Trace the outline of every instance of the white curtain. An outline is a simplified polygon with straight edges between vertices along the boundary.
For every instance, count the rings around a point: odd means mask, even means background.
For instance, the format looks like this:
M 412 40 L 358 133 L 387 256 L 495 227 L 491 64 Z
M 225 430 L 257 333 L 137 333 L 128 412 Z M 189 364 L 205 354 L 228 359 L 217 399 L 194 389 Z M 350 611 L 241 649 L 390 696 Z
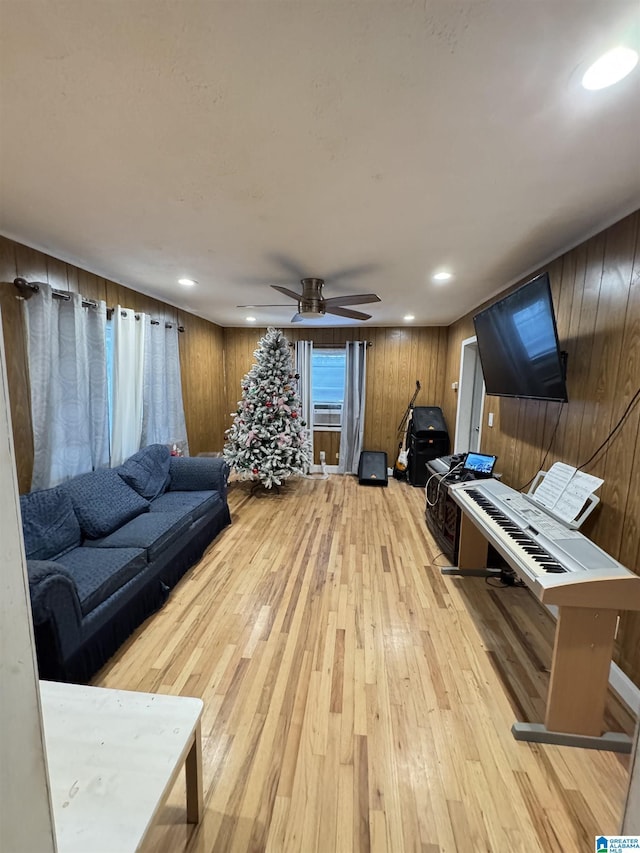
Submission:
M 348 473 L 357 474 L 359 459 L 363 444 L 366 382 L 366 342 L 360 341 L 348 341 L 346 345 L 345 372 L 345 387 L 339 455 L 339 473 Z
M 143 405 L 143 378 L 145 331 L 148 321 L 147 315 L 135 313 L 118 305 L 113 311 L 113 359 L 112 382 L 111 431 L 111 466 L 116 467 L 140 448 L 141 444 Z
M 295 346 L 295 353 L 296 371 L 299 375 L 298 392 L 301 399 L 301 411 L 302 419 L 307 423 L 309 439 L 310 457 L 312 461 L 314 457 L 313 438 L 313 400 L 312 369 L 313 341 L 298 341 Z
M 108 402 L 105 345 L 106 305 L 101 300 L 95 308 L 82 306 L 82 297 L 74 292 L 69 299 L 55 298 L 49 285 L 41 284 L 37 293 L 23 303 L 27 340 L 34 449 L 34 464 L 31 489 L 50 488 L 69 478 L 109 464 Z
M 171 445 L 176 444 L 184 456 L 188 454 L 187 436 L 183 403 L 177 326 L 170 324 L 168 328 L 164 321 L 153 323 L 148 319 L 146 324 L 143 381 L 143 406 L 141 446 L 157 443 Z

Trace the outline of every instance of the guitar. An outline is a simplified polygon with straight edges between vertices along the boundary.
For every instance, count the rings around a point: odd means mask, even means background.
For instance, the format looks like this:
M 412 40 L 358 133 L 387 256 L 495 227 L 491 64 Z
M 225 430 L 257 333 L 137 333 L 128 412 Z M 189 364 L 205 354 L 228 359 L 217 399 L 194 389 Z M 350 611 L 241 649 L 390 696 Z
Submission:
M 407 470 L 408 464 L 408 457 L 407 438 L 408 432 L 412 417 L 414 402 L 421 388 L 420 382 L 416 379 L 416 389 L 398 428 L 398 432 L 402 429 L 404 423 L 404 433 L 398 449 L 398 456 L 395 465 L 395 473 L 403 474 Z

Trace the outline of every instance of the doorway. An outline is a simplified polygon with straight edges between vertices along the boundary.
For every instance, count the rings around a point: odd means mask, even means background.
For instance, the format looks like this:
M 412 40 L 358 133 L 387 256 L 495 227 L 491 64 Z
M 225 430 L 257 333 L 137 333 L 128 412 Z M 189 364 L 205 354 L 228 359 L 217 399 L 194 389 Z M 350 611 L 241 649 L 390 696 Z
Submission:
M 472 337 L 464 340 L 461 345 L 460 372 L 458 386 L 458 397 L 454 449 L 454 453 L 475 452 L 480 450 L 483 412 L 485 393 L 483 375 L 478 350 L 476 337 Z

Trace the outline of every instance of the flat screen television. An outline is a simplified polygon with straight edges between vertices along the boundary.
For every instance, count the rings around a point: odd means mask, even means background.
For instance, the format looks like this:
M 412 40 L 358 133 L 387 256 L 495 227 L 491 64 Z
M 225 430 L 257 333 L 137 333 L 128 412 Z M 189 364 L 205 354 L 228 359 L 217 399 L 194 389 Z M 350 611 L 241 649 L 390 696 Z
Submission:
M 543 273 L 475 315 L 473 319 L 487 395 L 557 401 L 568 401 L 565 379 L 566 360 L 560 350 L 548 273 Z

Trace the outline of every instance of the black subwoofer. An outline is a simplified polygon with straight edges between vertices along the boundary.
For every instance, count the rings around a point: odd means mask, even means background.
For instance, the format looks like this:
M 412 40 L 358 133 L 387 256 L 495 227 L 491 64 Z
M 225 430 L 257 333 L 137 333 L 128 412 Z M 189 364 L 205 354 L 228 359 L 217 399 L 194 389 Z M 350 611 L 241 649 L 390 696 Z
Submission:
M 364 485 L 388 486 L 387 460 L 387 456 L 386 452 L 378 451 L 362 451 L 360 456 L 358 470 L 359 484 Z

